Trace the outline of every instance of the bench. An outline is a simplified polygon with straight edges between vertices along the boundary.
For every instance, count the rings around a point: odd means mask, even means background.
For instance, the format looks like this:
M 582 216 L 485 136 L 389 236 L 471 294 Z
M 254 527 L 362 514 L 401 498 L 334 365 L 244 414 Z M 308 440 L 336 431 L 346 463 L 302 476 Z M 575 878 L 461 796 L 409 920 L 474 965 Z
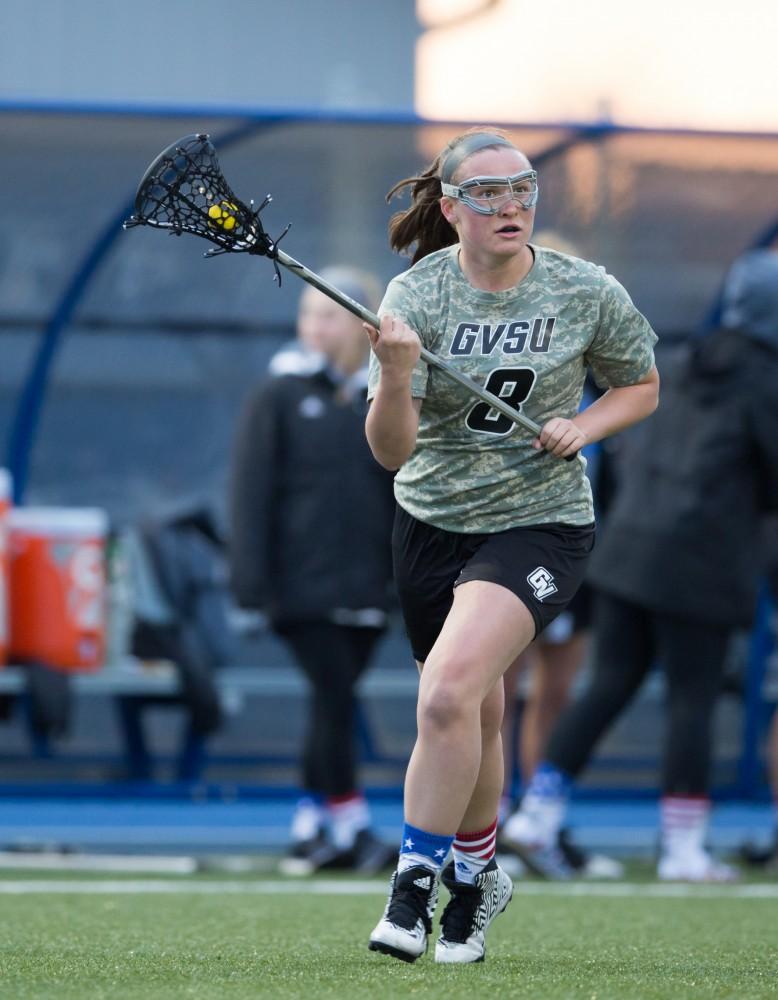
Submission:
M 122 752 L 128 777 L 137 781 L 151 780 L 154 768 L 154 756 L 144 732 L 143 715 L 151 707 L 181 708 L 182 692 L 178 671 L 172 663 L 163 661 L 148 663 L 129 657 L 94 672 L 69 674 L 73 698 L 82 699 L 98 696 L 115 698 L 122 741 Z M 308 686 L 301 672 L 290 665 L 226 667 L 213 672 L 222 705 L 236 711 L 244 698 L 254 696 L 304 698 Z M 390 697 L 414 699 L 418 683 L 415 669 L 374 668 L 367 673 L 358 686 L 362 698 L 380 699 Z M 180 781 L 197 781 L 208 759 L 207 740 L 188 727 L 177 750 L 176 774 Z M 27 696 L 28 684 L 25 668 L 16 664 L 0 668 L 0 695 L 23 698 Z M 358 736 L 362 758 L 380 764 L 386 757 L 377 747 L 364 713 L 360 709 L 358 717 Z M 33 756 L 50 758 L 55 756 L 48 739 L 30 731 Z

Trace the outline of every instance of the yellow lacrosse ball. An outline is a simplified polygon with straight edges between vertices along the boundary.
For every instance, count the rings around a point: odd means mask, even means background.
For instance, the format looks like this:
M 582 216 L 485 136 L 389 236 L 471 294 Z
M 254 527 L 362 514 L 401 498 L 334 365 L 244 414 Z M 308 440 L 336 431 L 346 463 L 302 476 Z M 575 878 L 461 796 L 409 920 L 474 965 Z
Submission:
M 236 205 L 226 201 L 222 201 L 217 205 L 212 205 L 207 212 L 211 221 L 210 225 L 217 226 L 227 231 L 234 229 L 237 224 L 237 219 L 235 214 L 238 210 Z

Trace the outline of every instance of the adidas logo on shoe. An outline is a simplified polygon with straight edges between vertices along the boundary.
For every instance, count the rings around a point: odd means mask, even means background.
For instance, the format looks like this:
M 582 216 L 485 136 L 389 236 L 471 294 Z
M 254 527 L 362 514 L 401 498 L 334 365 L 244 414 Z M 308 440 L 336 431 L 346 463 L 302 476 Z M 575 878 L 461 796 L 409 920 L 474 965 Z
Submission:
M 401 872 L 395 871 L 391 880 L 389 896 L 383 915 L 370 936 L 368 949 L 387 954 L 406 962 L 413 962 L 426 951 L 438 894 L 437 876 L 430 869 L 420 865 Z

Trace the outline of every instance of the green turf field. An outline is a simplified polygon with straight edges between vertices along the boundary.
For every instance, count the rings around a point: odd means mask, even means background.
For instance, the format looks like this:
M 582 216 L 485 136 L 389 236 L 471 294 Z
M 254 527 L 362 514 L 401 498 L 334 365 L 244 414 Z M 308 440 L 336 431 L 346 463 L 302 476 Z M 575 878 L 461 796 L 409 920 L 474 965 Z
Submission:
M 730 887 L 663 887 L 650 882 L 566 886 L 519 882 L 512 904 L 491 928 L 486 963 L 458 968 L 436 966 L 429 955 L 410 966 L 367 951 L 366 939 L 383 906 L 384 882 L 340 880 L 300 882 L 250 878 L 200 877 L 160 879 L 30 876 L 0 876 L 0 998 L 69 1000 L 186 998 L 238 1000 L 261 997 L 294 998 L 470 998 L 621 1000 L 709 998 L 774 998 L 778 996 L 778 882 Z

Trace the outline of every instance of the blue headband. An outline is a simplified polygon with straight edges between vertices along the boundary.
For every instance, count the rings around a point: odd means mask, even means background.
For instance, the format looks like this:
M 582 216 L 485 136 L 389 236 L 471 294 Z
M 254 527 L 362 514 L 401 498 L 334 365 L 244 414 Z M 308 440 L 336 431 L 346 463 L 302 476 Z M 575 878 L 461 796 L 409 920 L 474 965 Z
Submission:
M 505 146 L 511 148 L 516 148 L 507 139 L 494 133 L 484 132 L 478 132 L 470 135 L 447 153 L 440 167 L 440 180 L 444 183 L 449 183 L 455 171 L 465 159 L 474 153 L 484 148 L 496 146 Z

